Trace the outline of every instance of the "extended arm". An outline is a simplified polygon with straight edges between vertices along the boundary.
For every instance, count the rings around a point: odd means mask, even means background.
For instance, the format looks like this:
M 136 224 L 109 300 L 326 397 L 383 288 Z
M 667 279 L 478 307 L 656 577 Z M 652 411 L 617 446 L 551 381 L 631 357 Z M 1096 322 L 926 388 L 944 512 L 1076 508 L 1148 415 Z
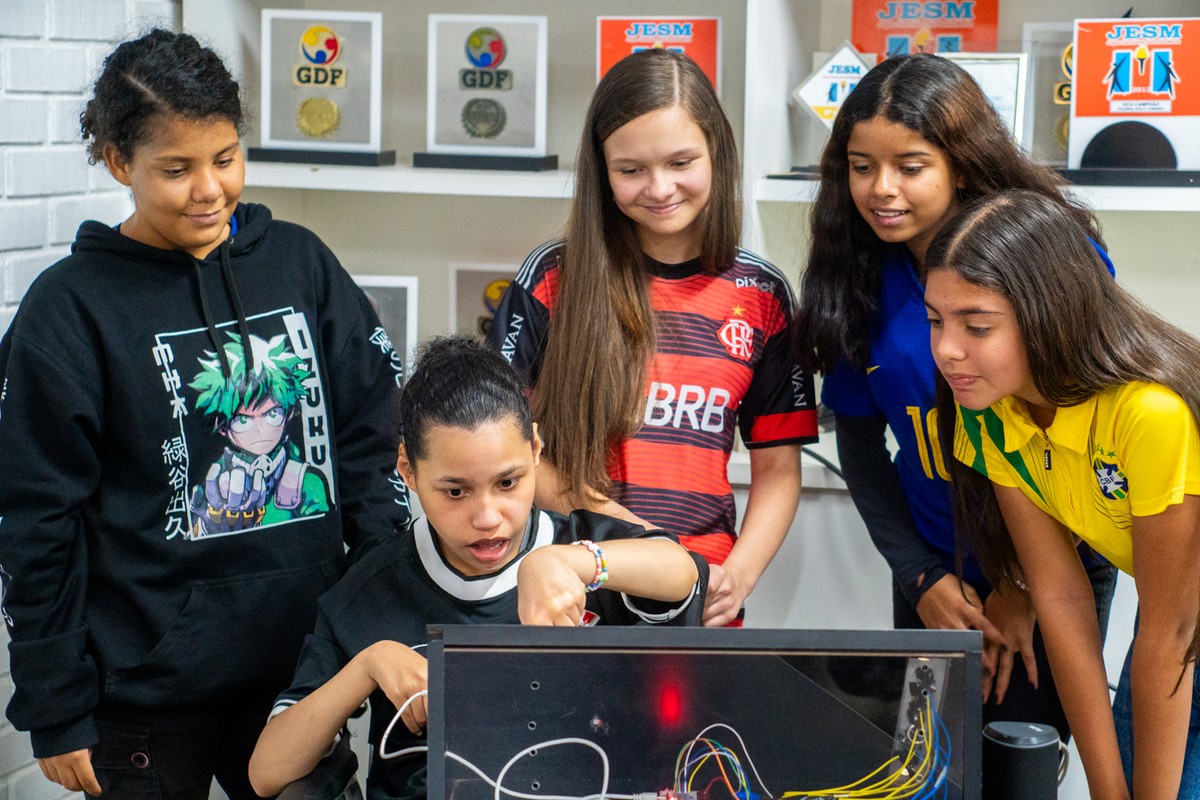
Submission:
M 1127 800 L 1128 795 L 1118 749 L 1092 589 L 1069 530 L 1037 508 L 1019 489 L 994 485 L 1005 523 L 1011 535 L 1039 621 L 1062 704 L 1075 737 L 1088 781 L 1091 797 L 1101 800 Z
M 378 687 L 397 708 L 427 686 L 427 664 L 425 659 L 406 646 L 390 641 L 381 641 L 359 653 L 329 681 L 297 703 L 278 714 L 269 721 L 261 734 L 249 764 L 249 777 L 254 790 L 263 797 L 276 794 L 293 781 L 303 777 L 314 769 L 348 719 Z M 406 709 L 402 719 L 410 731 L 418 732 L 426 725 L 427 713 L 424 698 L 419 698 Z
M 703 624 L 713 627 L 726 625 L 737 616 L 747 596 L 751 593 L 785 538 L 795 516 L 801 489 L 801 445 L 781 445 L 750 449 L 751 478 L 746 507 L 737 540 L 722 566 L 712 566 Z
M 1187 494 L 1181 504 L 1170 505 L 1162 513 L 1133 519 L 1133 559 L 1139 605 L 1139 624 L 1132 651 L 1131 682 L 1134 717 L 1134 796 L 1140 798 L 1174 798 L 1179 789 L 1192 704 L 1193 663 L 1183 661 L 1196 625 L 1200 602 L 1196 589 L 1200 584 L 1200 497 Z
M 578 625 L 584 609 L 584 586 L 593 580 L 596 569 L 595 558 L 590 550 L 578 545 L 550 545 L 531 552 L 522 562 L 518 573 L 519 615 L 523 624 Z M 690 596 L 698 578 L 697 567 L 684 547 L 667 539 L 640 538 L 636 539 L 609 539 L 598 543 L 607 564 L 609 577 L 603 584 L 605 589 L 643 598 L 668 602 L 682 601 Z

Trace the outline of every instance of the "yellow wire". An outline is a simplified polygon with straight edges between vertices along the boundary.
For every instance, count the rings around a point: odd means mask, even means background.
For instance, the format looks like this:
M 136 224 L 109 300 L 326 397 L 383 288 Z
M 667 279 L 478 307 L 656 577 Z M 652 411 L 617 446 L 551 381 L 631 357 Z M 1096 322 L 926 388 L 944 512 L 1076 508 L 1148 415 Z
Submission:
M 701 757 L 684 784 L 684 789 L 690 791 L 692 782 L 702 765 L 710 758 L 716 758 L 722 779 L 732 795 L 736 796 L 737 791 L 733 786 L 726 773 L 722 758 L 717 749 L 728 751 L 734 763 L 738 763 L 735 754 L 712 740 L 706 739 L 696 739 L 691 741 L 688 746 L 695 742 L 700 742 L 709 746 L 709 752 Z M 687 748 L 686 745 L 677 759 L 677 773 L 678 775 L 680 761 L 683 757 L 683 753 Z M 744 784 L 743 780 L 739 780 L 739 784 Z

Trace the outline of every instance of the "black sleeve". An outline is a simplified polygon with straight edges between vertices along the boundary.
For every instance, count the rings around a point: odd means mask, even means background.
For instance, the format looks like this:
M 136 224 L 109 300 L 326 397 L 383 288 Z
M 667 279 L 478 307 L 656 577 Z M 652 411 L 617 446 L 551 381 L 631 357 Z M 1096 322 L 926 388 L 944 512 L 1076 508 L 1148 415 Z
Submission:
M 353 560 L 388 539 L 412 520 L 407 490 L 395 471 L 398 436 L 398 398 L 404 370 L 401 355 L 396 353 L 367 297 L 326 248 L 327 257 L 333 261 L 328 298 L 323 312 L 322 333 L 326 341 L 328 384 L 331 395 L 338 459 L 336 467 L 338 484 L 337 500 L 342 506 L 343 534 Z
M 917 529 L 895 467 L 887 449 L 885 436 L 886 420 L 879 416 L 866 417 L 837 414 L 835 418 L 837 450 L 843 474 L 852 499 L 876 548 L 888 563 L 902 593 L 914 607 L 924 592 L 946 573 L 941 564 L 941 558 L 925 541 Z

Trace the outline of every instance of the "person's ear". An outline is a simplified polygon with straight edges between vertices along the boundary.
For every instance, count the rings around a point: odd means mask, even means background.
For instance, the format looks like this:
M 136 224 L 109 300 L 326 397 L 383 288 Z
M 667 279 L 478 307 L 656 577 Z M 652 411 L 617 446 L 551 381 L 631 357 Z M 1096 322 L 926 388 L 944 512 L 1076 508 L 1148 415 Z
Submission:
M 539 464 L 543 446 L 541 438 L 538 431 L 538 426 L 536 422 L 532 422 L 532 435 L 533 457 L 535 467 Z
M 396 465 L 396 469 L 410 490 L 416 491 L 415 471 L 414 466 L 409 458 L 405 443 L 400 443 L 398 450 L 398 456 Z
M 116 145 L 108 142 L 103 148 L 103 160 L 112 177 L 120 183 L 126 186 L 131 186 L 130 163 L 120 152 Z

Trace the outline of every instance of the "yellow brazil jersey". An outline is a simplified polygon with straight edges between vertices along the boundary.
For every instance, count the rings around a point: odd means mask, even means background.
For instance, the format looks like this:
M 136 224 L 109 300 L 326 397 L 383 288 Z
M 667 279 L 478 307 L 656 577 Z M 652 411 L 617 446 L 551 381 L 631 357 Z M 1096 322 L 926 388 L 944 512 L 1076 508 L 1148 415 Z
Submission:
M 1200 495 L 1200 438 L 1194 418 L 1180 396 L 1162 385 L 1136 382 L 1106 390 L 1075 406 L 1059 408 L 1050 427 L 1044 431 L 1030 419 L 1024 401 L 1011 396 L 980 412 L 959 408 L 955 432 L 955 457 L 1001 485 L 1018 488 L 1038 507 L 1056 519 L 1124 572 L 1132 574 L 1132 517 L 1157 514 L 1191 494 Z

